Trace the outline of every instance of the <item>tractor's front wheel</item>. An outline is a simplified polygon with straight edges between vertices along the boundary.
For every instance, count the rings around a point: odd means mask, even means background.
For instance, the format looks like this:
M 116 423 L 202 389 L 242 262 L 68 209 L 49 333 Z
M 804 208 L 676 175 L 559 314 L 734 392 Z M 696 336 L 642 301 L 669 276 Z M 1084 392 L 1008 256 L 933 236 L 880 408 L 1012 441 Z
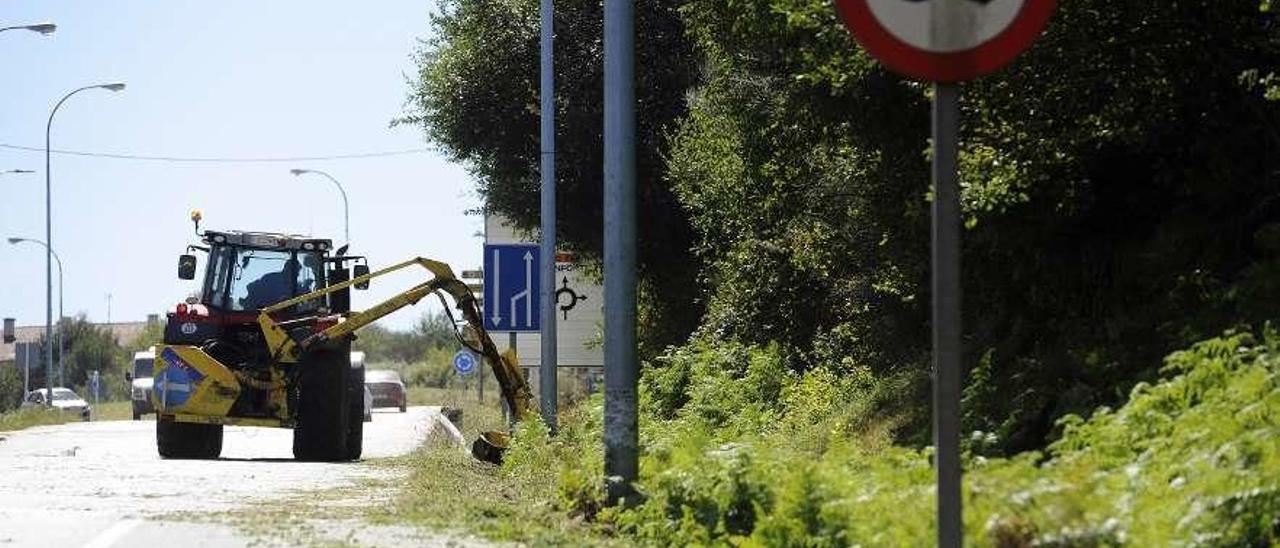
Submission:
M 223 425 L 183 423 L 166 420 L 156 420 L 156 436 L 158 452 L 163 459 L 215 459 L 219 457 L 222 449 Z
M 307 461 L 337 461 L 348 460 L 347 434 L 348 430 L 347 380 L 350 375 L 350 357 L 340 352 L 324 350 L 311 353 L 298 363 L 298 406 L 293 436 L 293 452 L 296 459 Z

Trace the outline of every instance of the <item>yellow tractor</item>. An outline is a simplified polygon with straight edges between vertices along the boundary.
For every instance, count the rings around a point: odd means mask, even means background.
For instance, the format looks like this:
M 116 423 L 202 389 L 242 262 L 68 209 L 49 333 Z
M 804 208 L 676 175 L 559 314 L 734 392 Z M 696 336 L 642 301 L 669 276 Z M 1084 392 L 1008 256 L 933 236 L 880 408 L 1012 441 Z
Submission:
M 293 428 L 293 455 L 300 460 L 341 461 L 358 459 L 362 453 L 364 368 L 352 366 L 349 350 L 356 330 L 434 293 L 451 315 L 447 294 L 462 317 L 454 322 L 459 342 L 483 358 L 492 367 L 514 422 L 531 413 L 531 393 L 512 352 L 502 355 L 484 330 L 477 300 L 446 264 L 418 257 L 371 273 L 363 257 L 346 256 L 346 245 L 334 251 L 330 240 L 271 233 L 199 230 L 199 213 L 191 215 L 204 245 L 192 245 L 179 259 L 179 278 L 194 280 L 198 262 L 193 250 L 207 253 L 201 291 L 168 313 L 163 344 L 156 349 L 152 398 L 157 412 L 156 437 L 159 454 L 165 458 L 212 459 L 221 455 L 223 425 Z M 429 279 L 365 311 L 350 311 L 350 288 L 364 289 L 373 278 L 414 266 L 426 269 Z M 487 432 L 473 445 L 473 453 L 484 460 L 498 461 L 505 446 L 505 432 Z

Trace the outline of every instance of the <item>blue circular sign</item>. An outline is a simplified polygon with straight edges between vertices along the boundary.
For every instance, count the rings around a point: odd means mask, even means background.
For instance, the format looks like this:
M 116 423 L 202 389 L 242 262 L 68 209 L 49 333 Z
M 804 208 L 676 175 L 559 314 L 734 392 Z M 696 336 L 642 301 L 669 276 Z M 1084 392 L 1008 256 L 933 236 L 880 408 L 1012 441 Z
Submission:
M 466 375 L 473 372 L 477 365 L 477 358 L 469 351 L 464 349 L 457 352 L 452 359 L 455 370 L 460 374 Z

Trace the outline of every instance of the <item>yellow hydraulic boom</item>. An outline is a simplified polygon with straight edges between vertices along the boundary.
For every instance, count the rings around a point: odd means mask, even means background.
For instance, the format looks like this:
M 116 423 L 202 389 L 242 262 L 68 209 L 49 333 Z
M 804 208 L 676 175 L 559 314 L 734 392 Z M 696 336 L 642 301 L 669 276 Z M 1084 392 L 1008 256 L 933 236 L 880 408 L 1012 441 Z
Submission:
M 443 291 L 451 295 L 476 340 L 472 341 L 466 336 L 458 336 L 461 343 L 482 356 L 491 366 L 514 421 L 521 421 L 533 412 L 531 392 L 519 368 L 514 349 L 501 354 L 483 327 L 483 322 L 476 298 L 462 281 L 458 280 L 449 265 L 438 261 L 419 257 L 271 305 L 261 310 L 258 321 L 274 360 L 281 363 L 297 363 L 300 355 L 315 345 L 349 336 L 359 329 L 406 306 L 413 305 L 429 294 L 436 294 L 448 310 L 447 303 L 439 291 Z M 366 310 L 348 314 L 345 319 L 320 332 L 307 335 L 296 341 L 287 330 L 291 322 L 277 322 L 271 315 L 301 303 L 321 298 L 328 294 L 413 265 L 419 265 L 431 273 L 433 278 Z M 505 435 L 500 433 L 485 433 L 489 439 L 483 442 L 501 449 L 505 444 Z

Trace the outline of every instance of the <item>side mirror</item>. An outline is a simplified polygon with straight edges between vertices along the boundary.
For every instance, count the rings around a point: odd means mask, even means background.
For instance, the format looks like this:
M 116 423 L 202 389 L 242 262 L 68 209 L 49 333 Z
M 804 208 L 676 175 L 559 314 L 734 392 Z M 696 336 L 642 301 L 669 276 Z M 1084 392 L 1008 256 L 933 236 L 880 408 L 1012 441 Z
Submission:
M 367 264 L 362 264 L 353 266 L 353 279 L 370 274 L 370 270 Z M 361 282 L 353 284 L 353 287 L 358 290 L 366 290 L 370 285 L 368 280 L 366 280 Z
M 16 318 L 3 318 L 3 343 L 7 344 L 15 342 L 16 338 L 15 329 Z
M 132 382 L 133 378 L 133 376 L 132 372 L 130 372 L 126 371 L 124 375 L 126 381 L 128 382 Z
M 193 280 L 195 277 L 197 262 L 195 255 L 183 254 L 185 255 L 180 255 L 178 265 L 178 277 L 183 280 Z

